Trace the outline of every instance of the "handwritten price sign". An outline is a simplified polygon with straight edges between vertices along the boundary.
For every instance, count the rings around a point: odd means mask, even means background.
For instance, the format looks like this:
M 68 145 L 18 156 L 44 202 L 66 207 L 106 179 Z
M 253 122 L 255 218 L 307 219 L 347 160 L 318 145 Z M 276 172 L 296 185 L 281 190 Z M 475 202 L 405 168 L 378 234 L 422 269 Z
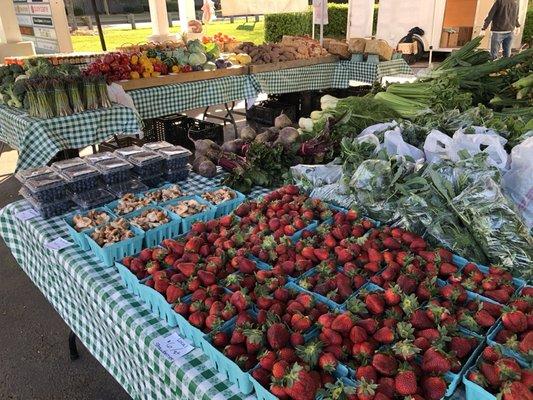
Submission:
M 175 362 L 182 357 L 192 351 L 194 347 L 190 344 L 184 339 L 175 332 L 168 335 L 160 337 L 154 340 L 154 344 L 156 348 L 162 352 L 167 358 L 173 362 Z

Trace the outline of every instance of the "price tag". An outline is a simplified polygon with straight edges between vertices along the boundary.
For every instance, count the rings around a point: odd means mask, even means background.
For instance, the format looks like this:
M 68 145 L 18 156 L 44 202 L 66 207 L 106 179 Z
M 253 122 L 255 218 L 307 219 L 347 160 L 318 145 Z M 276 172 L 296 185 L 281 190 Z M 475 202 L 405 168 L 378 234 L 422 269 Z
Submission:
M 40 215 L 39 214 L 36 210 L 32 209 L 29 209 L 21 211 L 15 213 L 14 216 L 18 219 L 22 221 L 25 221 L 36 217 Z
M 175 362 L 182 357 L 192 351 L 194 347 L 190 344 L 184 339 L 175 332 L 168 335 L 160 337 L 154 340 L 154 344 L 156 348 L 160 350 L 167 358 L 173 362 Z
M 65 240 L 66 239 L 61 238 L 57 238 L 45 244 L 46 247 L 52 250 L 57 251 L 70 246 L 74 244 L 73 243 Z

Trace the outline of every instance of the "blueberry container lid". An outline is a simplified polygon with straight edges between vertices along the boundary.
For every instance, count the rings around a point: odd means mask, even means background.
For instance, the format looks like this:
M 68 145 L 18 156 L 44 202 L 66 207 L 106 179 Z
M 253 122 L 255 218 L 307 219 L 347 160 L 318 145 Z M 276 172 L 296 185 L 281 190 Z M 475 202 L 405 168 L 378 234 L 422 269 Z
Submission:
M 83 193 L 77 193 L 72 195 L 72 201 L 79 207 L 83 209 L 90 209 L 109 202 L 114 200 L 115 196 L 108 191 L 101 188 L 91 190 L 82 192 Z
M 43 167 L 33 168 L 30 169 L 22 170 L 16 173 L 15 176 L 19 181 L 19 182 L 24 183 L 27 179 L 35 177 L 46 174 L 53 173 L 54 171 L 53 169 L 47 166 Z
M 100 152 L 102 153 L 97 153 L 85 156 L 84 159 L 90 164 L 95 165 L 101 162 L 119 159 L 114 153 L 110 152 Z
M 85 161 L 79 157 L 75 157 L 75 158 L 59 161 L 53 163 L 52 166 L 53 169 L 59 172 L 75 167 L 86 165 Z
M 115 150 L 115 154 L 119 155 L 125 158 L 128 158 L 133 155 L 144 151 L 142 148 L 136 145 L 132 145 L 134 146 L 131 146 Z
M 110 173 L 114 173 L 131 169 L 134 166 L 127 161 L 123 159 L 117 158 L 113 158 L 115 159 L 110 159 L 98 162 L 95 166 L 99 172 L 105 175 Z
M 130 162 L 134 165 L 140 167 L 144 166 L 145 165 L 151 164 L 155 162 L 162 161 L 163 157 L 157 153 L 150 151 L 143 151 L 143 152 L 135 154 L 129 157 L 128 160 Z
M 62 176 L 54 172 L 49 173 L 36 176 L 26 179 L 24 185 L 30 192 L 35 193 L 49 189 L 66 185 L 66 183 Z
M 154 151 L 160 150 L 165 148 L 174 147 L 172 144 L 165 141 L 159 141 L 157 142 L 153 142 L 147 143 L 143 145 L 143 148 Z
M 186 158 L 190 157 L 192 154 L 192 152 L 180 146 L 172 146 L 174 147 L 166 148 L 158 150 L 158 153 L 162 155 L 165 159 Z
M 138 193 L 143 192 L 149 189 L 145 184 L 136 179 L 130 179 L 130 180 L 114 184 L 108 185 L 107 188 L 115 197 L 121 197 L 127 193 Z
M 101 173 L 93 166 L 86 164 L 82 167 L 70 168 L 71 169 L 63 170 L 61 174 L 68 183 L 79 181 L 79 180 L 97 176 Z

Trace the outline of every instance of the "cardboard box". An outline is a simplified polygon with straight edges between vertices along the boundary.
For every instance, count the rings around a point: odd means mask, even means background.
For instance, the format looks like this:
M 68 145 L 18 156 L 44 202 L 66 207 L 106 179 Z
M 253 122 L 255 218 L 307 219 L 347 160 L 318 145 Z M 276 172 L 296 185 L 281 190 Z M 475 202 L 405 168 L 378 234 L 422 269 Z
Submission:
M 443 28 L 442 34 L 441 36 L 440 47 L 443 48 L 449 48 L 456 47 L 458 46 L 459 36 L 459 27 L 445 27 L 447 28 Z
M 473 31 L 473 27 L 465 26 L 467 27 L 459 27 L 459 29 L 458 46 L 462 46 L 472 39 Z
M 331 54 L 340 56 L 342 58 L 346 59 L 350 58 L 351 54 L 349 50 L 348 45 L 346 42 L 337 40 L 330 40 L 323 42 L 324 48 Z
M 351 53 L 363 53 L 365 50 L 366 43 L 366 39 L 364 38 L 350 38 L 348 41 L 348 48 Z
M 417 52 L 417 50 L 416 45 L 418 44 L 411 42 L 413 43 L 399 43 L 397 47 L 397 50 L 403 54 L 413 54 Z
M 384 40 L 380 39 L 371 39 L 366 41 L 365 48 L 365 53 L 370 54 L 374 54 L 378 55 L 381 61 L 387 61 L 391 60 L 393 52 L 393 48 Z

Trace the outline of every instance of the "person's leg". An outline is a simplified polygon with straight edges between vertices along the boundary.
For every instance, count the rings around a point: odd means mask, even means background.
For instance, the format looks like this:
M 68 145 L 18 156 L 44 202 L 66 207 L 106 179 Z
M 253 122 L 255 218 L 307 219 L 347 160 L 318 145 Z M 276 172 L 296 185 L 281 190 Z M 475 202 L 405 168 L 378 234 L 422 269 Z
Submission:
M 491 58 L 494 60 L 498 57 L 500 48 L 501 40 L 501 34 L 497 32 L 492 32 L 491 35 L 491 39 L 490 48 Z
M 513 40 L 513 33 L 511 32 L 504 34 L 504 36 L 502 41 L 503 55 L 505 57 L 510 57 L 511 53 L 511 49 Z

